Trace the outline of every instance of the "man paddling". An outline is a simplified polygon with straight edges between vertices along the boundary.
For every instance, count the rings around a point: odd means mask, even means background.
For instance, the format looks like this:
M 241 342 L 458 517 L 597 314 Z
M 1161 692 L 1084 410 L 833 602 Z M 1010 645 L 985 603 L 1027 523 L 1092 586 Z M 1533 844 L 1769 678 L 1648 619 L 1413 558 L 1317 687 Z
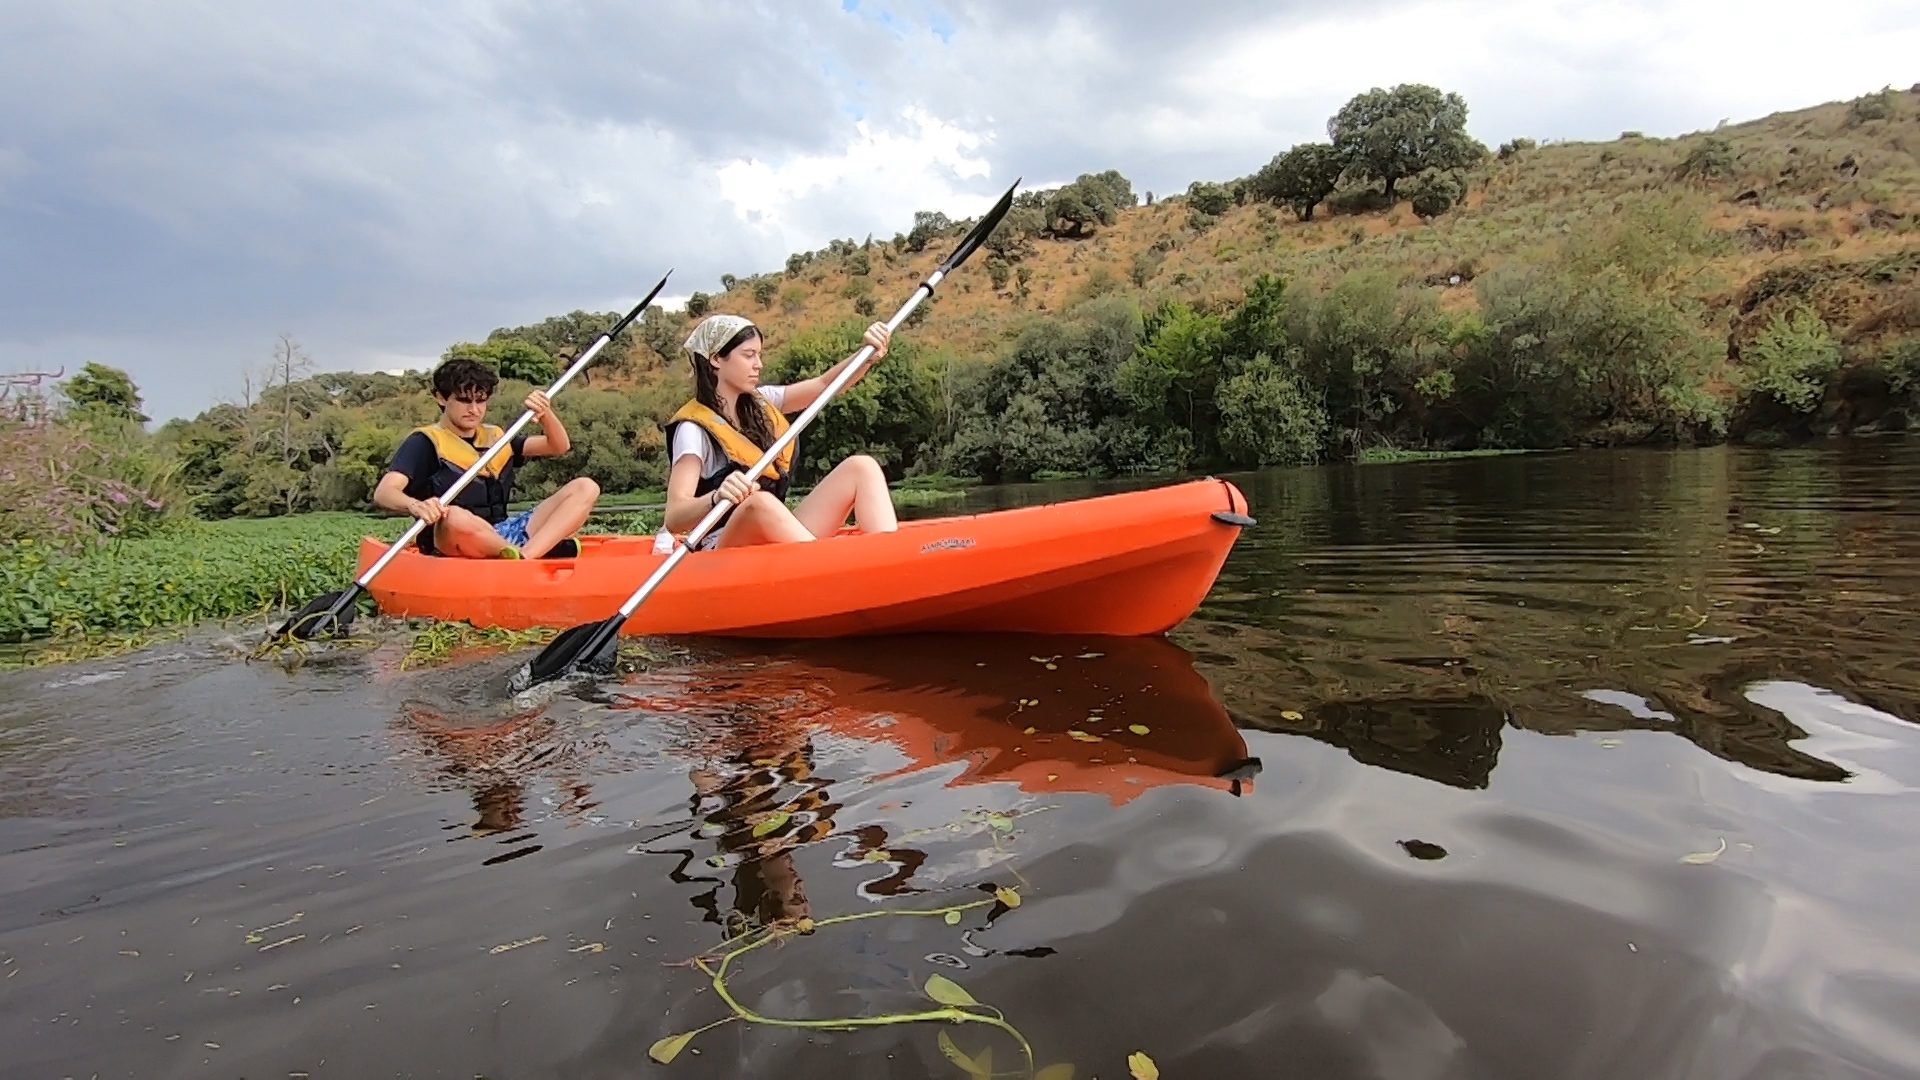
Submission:
M 563 455 L 570 449 L 570 439 L 544 391 L 533 391 L 524 402 L 543 434 L 515 437 L 508 453 L 495 457 L 455 499 L 452 506 L 442 505 L 441 495 L 505 433 L 500 427 L 482 423 L 499 378 L 490 367 L 465 357 L 443 362 L 432 375 L 433 396 L 442 409 L 440 420 L 409 433 L 374 491 L 373 502 L 383 509 L 412 516 L 432 526 L 420 534 L 419 543 L 424 554 L 471 558 L 539 558 L 550 554 L 569 558 L 579 550 L 573 535 L 585 523 L 601 491 L 591 478 L 575 478 L 531 510 L 512 515 L 508 509 L 515 470 L 529 459 Z

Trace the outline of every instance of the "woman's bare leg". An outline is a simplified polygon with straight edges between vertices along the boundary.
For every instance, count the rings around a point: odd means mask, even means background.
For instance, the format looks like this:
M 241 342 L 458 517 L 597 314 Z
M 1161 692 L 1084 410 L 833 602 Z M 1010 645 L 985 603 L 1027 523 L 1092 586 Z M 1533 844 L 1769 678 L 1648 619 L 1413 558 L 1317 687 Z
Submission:
M 487 521 L 461 507 L 448 507 L 444 517 L 435 525 L 434 540 L 435 548 L 444 555 L 468 558 L 496 558 L 509 546 Z
M 861 533 L 891 532 L 897 530 L 897 519 L 883 471 L 876 460 L 866 455 L 854 455 L 841 462 L 807 495 L 793 512 L 796 519 L 815 537 L 831 536 L 845 524 L 850 512 Z
M 718 545 L 721 549 L 762 544 L 812 541 L 815 537 L 775 495 L 762 489 L 756 492 L 739 505 L 728 519 Z
M 522 549 L 523 556 L 532 559 L 540 558 L 561 541 L 577 532 L 587 520 L 600 492 L 597 483 L 589 478 L 581 477 L 569 482 L 538 505 L 528 520 L 529 539 Z

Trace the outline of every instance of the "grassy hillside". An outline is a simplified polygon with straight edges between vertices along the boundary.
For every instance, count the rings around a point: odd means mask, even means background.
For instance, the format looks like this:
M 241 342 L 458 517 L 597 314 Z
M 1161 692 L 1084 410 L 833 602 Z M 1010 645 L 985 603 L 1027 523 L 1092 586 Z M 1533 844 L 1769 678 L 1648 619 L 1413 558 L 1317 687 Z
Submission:
M 1255 177 L 1196 184 L 1185 194 L 1138 202 L 1118 173 L 1081 179 L 1113 185 L 1115 213 L 1068 228 L 1053 218 L 1058 196 L 1033 196 L 915 320 L 892 358 L 807 436 L 805 461 L 814 472 L 849 452 L 871 452 L 897 476 L 943 472 L 997 479 L 1061 471 L 1151 471 L 1274 464 L 1403 449 L 1456 449 L 1803 437 L 1906 426 L 1920 361 L 1920 93 L 1890 91 L 1669 140 L 1625 134 L 1607 143 L 1510 144 L 1446 182 L 1465 188 L 1443 213 L 1415 200 L 1385 205 L 1378 182 L 1342 185 L 1309 218 L 1262 198 Z M 561 404 L 580 450 L 522 474 L 529 496 L 583 471 L 612 492 L 659 487 L 664 469 L 659 423 L 690 391 L 679 344 L 699 310 L 752 316 L 770 336 L 775 380 L 818 370 L 856 344 L 860 324 L 893 311 L 970 224 L 923 214 L 911 232 L 888 240 L 840 241 L 694 299 L 692 314 L 652 311 Z M 250 410 L 227 405 L 163 432 L 204 512 L 215 516 L 358 507 L 404 430 L 433 412 L 419 383 L 376 376 L 321 376 L 268 390 Z M 456 347 L 539 379 L 540 363 L 561 362 L 614 316 L 577 312 Z M 529 382 L 509 379 L 496 401 L 499 422 L 515 414 Z
M 961 353 L 989 353 L 1022 319 L 1116 291 L 1149 304 L 1171 297 L 1204 306 L 1231 306 L 1257 276 L 1268 273 L 1323 288 L 1356 271 L 1381 271 L 1434 289 L 1448 307 L 1473 306 L 1472 279 L 1504 261 L 1605 223 L 1632 201 L 1655 196 L 1698 208 L 1725 242 L 1687 267 L 1688 288 L 1720 317 L 1750 325 L 1756 312 L 1739 310 L 1747 288 L 1765 274 L 1793 267 L 1859 266 L 1838 276 L 1872 279 L 1863 266 L 1881 257 L 1920 248 L 1920 94 L 1896 93 L 1887 119 L 1856 120 L 1851 103 L 1835 103 L 1673 139 L 1627 136 L 1607 143 L 1555 143 L 1491 159 L 1472 173 L 1462 206 L 1427 222 L 1406 205 L 1342 214 L 1354 193 L 1338 192 L 1310 222 L 1271 204 L 1238 204 L 1207 228 L 1194 228 L 1188 201 L 1179 195 L 1122 212 L 1118 222 L 1085 239 L 1040 239 L 1019 263 L 1032 273 L 1024 298 L 1016 284 L 993 289 L 982 266 L 972 264 L 941 293 L 920 334 Z M 755 300 L 751 279 L 713 298 L 713 310 L 743 313 L 788 336 L 860 316 L 849 293 L 849 258 L 824 251 L 797 274 L 781 273 L 780 294 L 768 304 Z M 883 315 L 945 256 L 936 241 L 916 255 L 877 243 L 870 276 Z M 1824 315 L 1858 316 L 1882 280 L 1844 301 L 1823 291 Z

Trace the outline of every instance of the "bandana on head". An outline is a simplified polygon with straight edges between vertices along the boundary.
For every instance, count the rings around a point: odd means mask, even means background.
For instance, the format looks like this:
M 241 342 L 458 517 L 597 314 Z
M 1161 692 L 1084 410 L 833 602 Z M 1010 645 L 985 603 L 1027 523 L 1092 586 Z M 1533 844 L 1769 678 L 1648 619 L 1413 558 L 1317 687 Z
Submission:
M 714 314 L 701 321 L 686 340 L 683 347 L 697 357 L 711 358 L 737 334 L 746 328 L 753 326 L 750 320 L 736 315 Z

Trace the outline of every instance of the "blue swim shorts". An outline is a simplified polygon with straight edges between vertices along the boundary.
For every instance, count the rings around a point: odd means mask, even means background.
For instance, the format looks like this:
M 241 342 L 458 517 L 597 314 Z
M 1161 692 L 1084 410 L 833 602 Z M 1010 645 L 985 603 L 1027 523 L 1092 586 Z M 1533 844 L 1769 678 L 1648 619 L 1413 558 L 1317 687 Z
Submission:
M 509 544 L 517 548 L 524 547 L 530 540 L 529 524 L 533 511 L 529 510 L 516 514 L 493 526 L 496 532 Z

